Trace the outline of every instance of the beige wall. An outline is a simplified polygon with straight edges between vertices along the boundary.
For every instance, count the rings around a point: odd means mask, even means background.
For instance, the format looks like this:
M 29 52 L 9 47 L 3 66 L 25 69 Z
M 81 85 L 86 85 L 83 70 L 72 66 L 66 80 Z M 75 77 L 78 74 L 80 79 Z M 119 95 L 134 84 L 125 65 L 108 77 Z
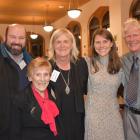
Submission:
M 123 38 L 123 24 L 125 20 L 129 17 L 129 12 L 130 6 L 132 2 L 132 0 L 110 0 L 109 3 L 110 7 L 109 5 L 110 17 L 110 28 L 113 35 L 116 36 L 116 41 L 118 48 L 119 54 L 122 55 L 128 51 Z

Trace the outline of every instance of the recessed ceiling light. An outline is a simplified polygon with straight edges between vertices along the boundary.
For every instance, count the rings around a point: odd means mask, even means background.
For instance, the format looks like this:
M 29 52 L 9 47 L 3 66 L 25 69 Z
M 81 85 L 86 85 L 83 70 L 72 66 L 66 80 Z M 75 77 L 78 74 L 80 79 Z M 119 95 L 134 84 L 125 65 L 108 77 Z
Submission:
M 65 7 L 62 5 L 57 6 L 61 9 Z

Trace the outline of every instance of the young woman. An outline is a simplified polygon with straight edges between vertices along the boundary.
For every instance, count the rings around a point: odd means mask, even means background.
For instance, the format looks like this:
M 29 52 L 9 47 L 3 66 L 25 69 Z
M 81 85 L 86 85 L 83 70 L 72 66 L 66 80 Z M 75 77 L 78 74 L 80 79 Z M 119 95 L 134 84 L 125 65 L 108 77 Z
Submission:
M 98 29 L 94 34 L 93 38 L 92 55 L 90 58 L 87 58 L 88 67 L 89 71 L 88 87 L 88 91 L 86 103 L 85 127 L 85 140 L 124 140 L 124 137 L 122 121 L 121 116 L 119 112 L 119 107 L 116 96 L 118 88 L 121 82 L 122 76 L 123 78 L 123 73 L 121 69 L 121 62 L 118 56 L 117 52 L 117 48 L 115 44 L 115 42 L 112 35 L 108 30 L 104 29 Z

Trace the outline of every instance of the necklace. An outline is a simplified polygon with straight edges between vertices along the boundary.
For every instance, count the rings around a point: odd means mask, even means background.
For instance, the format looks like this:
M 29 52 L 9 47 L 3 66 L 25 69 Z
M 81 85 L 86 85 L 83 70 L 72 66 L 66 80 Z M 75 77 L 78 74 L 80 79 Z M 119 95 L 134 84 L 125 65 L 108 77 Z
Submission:
M 65 92 L 67 95 L 70 93 L 69 81 L 70 69 L 68 72 L 68 79 L 67 83 L 63 75 L 61 70 L 59 68 L 60 73 L 65 84 L 66 85 Z

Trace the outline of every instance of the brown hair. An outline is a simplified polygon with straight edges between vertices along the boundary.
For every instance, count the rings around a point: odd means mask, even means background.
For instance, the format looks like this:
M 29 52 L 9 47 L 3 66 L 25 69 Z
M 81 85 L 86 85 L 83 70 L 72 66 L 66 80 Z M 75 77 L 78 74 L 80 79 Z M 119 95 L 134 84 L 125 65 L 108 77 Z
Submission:
M 35 68 L 44 67 L 44 66 L 48 68 L 49 73 L 51 74 L 52 68 L 50 63 L 46 58 L 40 57 L 36 57 L 38 58 L 33 59 L 29 64 L 27 68 L 27 76 L 30 77 L 31 76 L 32 72 Z
M 108 40 L 110 40 L 113 44 L 109 53 L 109 61 L 107 71 L 108 69 L 108 73 L 113 74 L 117 73 L 117 71 L 118 73 L 121 67 L 121 61 L 118 55 L 117 50 L 116 44 L 112 35 L 111 32 L 110 32 L 106 29 L 97 29 L 94 33 L 92 41 L 93 41 L 92 44 L 93 44 L 92 49 L 92 51 L 91 62 L 95 70 L 95 72 L 98 72 L 99 71 L 99 67 L 98 67 L 96 62 L 98 57 L 99 57 L 99 56 L 95 49 L 94 44 L 95 38 L 98 34 L 99 35 L 103 37 Z

